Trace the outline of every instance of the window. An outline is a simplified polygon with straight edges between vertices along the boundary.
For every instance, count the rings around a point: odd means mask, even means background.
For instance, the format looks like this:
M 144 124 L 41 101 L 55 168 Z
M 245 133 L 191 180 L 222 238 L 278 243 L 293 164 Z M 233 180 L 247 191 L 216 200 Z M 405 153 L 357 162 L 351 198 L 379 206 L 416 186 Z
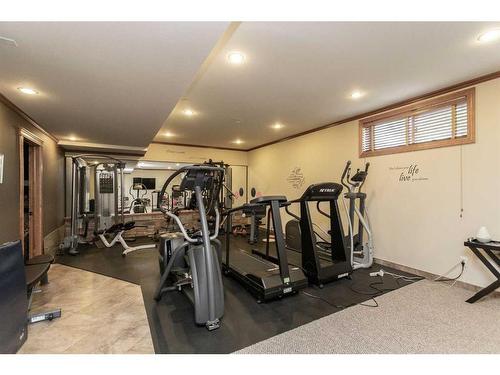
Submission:
M 367 118 L 360 121 L 360 157 L 363 157 L 420 150 L 471 143 L 475 141 L 474 126 L 474 88 L 408 105 L 395 110 Z

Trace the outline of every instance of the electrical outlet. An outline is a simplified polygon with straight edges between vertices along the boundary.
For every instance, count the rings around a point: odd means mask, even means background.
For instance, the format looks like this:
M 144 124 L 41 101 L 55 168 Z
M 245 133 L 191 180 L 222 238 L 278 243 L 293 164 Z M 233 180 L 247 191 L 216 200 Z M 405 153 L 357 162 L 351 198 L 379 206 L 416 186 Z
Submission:
M 466 256 L 460 256 L 460 262 L 465 265 L 468 261 L 468 257 Z

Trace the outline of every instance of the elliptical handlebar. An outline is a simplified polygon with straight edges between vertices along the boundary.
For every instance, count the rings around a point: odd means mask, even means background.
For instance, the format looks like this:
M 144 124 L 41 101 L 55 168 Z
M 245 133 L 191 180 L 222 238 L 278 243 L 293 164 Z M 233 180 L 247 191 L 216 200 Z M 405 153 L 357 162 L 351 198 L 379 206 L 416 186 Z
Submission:
M 351 162 L 352 161 L 348 160 L 345 167 L 341 177 L 341 184 L 349 190 L 351 189 L 349 185 L 348 186 L 349 180 L 349 173 Z M 347 175 L 347 180 L 346 178 Z
M 361 189 L 363 186 L 366 180 L 366 177 L 368 173 L 368 171 L 370 164 L 368 161 L 365 165 L 364 176 L 364 178 L 359 187 L 358 191 L 361 191 Z
M 157 204 L 157 208 L 159 208 L 161 212 L 173 219 L 176 223 L 187 241 L 191 243 L 198 243 L 201 239 L 190 237 L 187 232 L 183 224 L 178 216 L 173 213 L 168 209 L 168 205 L 166 206 L 162 204 L 165 193 L 168 186 L 173 180 L 174 178 L 182 173 L 192 171 L 211 171 L 218 172 L 222 174 L 224 173 L 224 169 L 220 167 L 209 166 L 205 165 L 193 165 L 191 166 L 186 166 L 181 168 L 171 175 L 165 182 L 162 187 Z M 220 214 L 217 206 L 214 208 L 216 220 L 215 226 L 215 230 L 213 235 L 208 238 L 211 240 L 217 239 L 219 227 L 220 221 Z M 195 185 L 195 187 L 200 187 L 199 185 Z M 198 206 L 198 210 L 202 209 Z
M 354 192 L 357 187 L 359 193 L 363 185 L 364 185 L 370 164 L 369 162 L 365 164 L 365 168 L 363 172 L 358 168 L 355 174 L 351 178 L 350 173 L 351 167 L 351 162 L 352 161 L 348 160 L 342 174 L 341 181 L 342 185 L 347 188 L 349 192 Z

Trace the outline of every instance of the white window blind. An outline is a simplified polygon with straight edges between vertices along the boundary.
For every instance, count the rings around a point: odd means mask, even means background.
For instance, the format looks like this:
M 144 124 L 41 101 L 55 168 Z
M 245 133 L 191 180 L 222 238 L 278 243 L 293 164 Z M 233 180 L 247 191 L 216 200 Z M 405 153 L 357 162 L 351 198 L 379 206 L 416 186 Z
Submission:
M 385 118 L 363 122 L 361 134 L 361 153 L 373 153 L 377 151 L 414 145 L 427 144 L 431 145 L 435 142 L 465 138 L 469 136 L 469 112 L 467 95 L 441 103 L 435 104 L 427 108 L 423 107 Z

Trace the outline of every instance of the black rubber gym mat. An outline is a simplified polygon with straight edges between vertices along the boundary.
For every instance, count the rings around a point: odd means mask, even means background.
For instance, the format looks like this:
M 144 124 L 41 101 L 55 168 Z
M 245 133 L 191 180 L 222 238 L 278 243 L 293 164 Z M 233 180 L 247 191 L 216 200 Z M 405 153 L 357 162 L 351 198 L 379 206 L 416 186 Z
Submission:
M 353 291 L 364 292 L 376 292 L 368 286 L 380 278 L 370 277 L 369 273 L 382 268 L 390 272 L 412 276 L 412 275 L 385 267 L 374 265 L 371 270 L 358 270 L 354 272 L 351 279 L 344 279 L 328 284 L 322 289 L 310 287 L 293 296 L 260 305 L 238 282 L 228 277 L 223 278 L 225 290 L 225 313 L 219 329 L 211 332 L 194 324 L 192 306 L 184 295 L 178 292 L 167 293 L 158 304 L 153 300 L 153 293 L 159 281 L 159 273 L 156 249 L 142 250 L 129 254 L 124 259 L 121 255 L 122 249 L 119 244 L 111 248 L 100 249 L 95 247 L 82 248 L 78 256 L 63 255 L 57 258 L 58 263 L 98 273 L 141 285 L 154 347 L 156 353 L 229 353 L 253 344 L 341 310 L 343 308 L 366 301 L 367 306 L 374 304 L 370 297 Z M 383 289 L 396 289 L 409 283 L 384 276 L 384 284 L 376 287 Z M 243 237 L 232 238 L 234 246 L 251 250 Z M 139 240 L 132 245 L 150 242 L 150 240 Z M 366 307 L 368 315 L 370 307 Z M 259 247 L 265 248 L 262 243 Z

